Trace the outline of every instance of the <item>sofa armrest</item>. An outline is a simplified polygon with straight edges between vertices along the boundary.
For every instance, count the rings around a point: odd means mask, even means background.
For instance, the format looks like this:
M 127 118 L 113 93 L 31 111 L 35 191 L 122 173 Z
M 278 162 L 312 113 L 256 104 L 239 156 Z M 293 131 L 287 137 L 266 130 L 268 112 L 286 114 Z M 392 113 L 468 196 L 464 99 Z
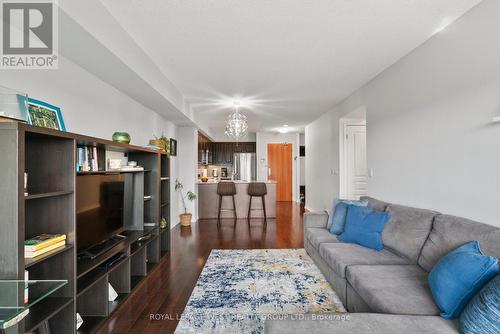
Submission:
M 309 228 L 326 228 L 327 226 L 329 216 L 327 212 L 307 212 L 306 214 L 305 212 L 303 219 L 304 229 Z

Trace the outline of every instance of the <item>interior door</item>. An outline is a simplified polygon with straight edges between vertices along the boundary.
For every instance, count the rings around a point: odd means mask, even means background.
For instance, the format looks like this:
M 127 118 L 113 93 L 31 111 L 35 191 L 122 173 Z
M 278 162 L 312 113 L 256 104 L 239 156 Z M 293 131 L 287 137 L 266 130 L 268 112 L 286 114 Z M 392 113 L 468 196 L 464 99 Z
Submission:
M 292 201 L 292 144 L 283 143 L 285 144 L 268 144 L 267 147 L 268 169 L 268 179 L 277 182 L 276 191 L 276 201 Z
M 357 199 L 361 196 L 367 195 L 367 181 L 368 175 L 367 171 L 366 144 L 366 125 L 350 125 L 346 127 L 346 176 L 347 177 L 346 184 L 347 197 L 351 199 Z

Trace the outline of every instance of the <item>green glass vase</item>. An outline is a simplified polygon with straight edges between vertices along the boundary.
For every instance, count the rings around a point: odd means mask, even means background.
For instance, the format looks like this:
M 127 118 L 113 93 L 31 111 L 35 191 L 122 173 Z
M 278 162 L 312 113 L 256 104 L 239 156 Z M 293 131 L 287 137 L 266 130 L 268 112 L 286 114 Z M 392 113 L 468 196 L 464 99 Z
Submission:
M 115 132 L 112 137 L 112 140 L 116 142 L 125 143 L 129 144 L 131 140 L 131 138 L 129 134 L 125 132 Z

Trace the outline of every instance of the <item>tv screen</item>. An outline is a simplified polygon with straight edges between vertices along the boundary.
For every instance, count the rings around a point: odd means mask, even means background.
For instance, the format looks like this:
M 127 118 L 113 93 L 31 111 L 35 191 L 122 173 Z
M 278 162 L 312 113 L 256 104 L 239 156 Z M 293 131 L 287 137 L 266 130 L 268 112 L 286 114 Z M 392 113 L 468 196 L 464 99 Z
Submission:
M 103 174 L 101 175 L 81 175 L 77 176 L 76 189 L 77 251 L 80 252 L 94 245 L 98 244 L 123 231 L 124 178 L 124 174 L 115 174 L 111 175 Z

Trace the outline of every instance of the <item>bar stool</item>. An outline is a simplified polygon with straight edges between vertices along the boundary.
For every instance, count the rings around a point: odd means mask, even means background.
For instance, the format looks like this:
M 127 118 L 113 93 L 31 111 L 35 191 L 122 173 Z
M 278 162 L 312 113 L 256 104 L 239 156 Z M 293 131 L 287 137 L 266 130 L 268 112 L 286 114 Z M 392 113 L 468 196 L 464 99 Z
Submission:
M 265 203 L 265 196 L 267 193 L 267 188 L 266 183 L 260 182 L 251 182 L 248 187 L 248 194 L 250 197 L 247 220 L 250 222 L 251 215 L 252 197 L 261 197 L 264 215 L 264 221 L 266 225 L 267 223 L 267 217 Z M 259 209 L 254 209 L 257 210 Z
M 218 223 L 220 223 L 220 217 L 222 209 L 222 200 L 224 196 L 232 196 L 233 208 L 233 210 L 229 209 L 224 209 L 224 211 L 234 211 L 234 218 L 237 219 L 237 215 L 236 211 L 235 200 L 234 196 L 236 195 L 236 187 L 234 182 L 219 182 L 217 186 L 217 193 L 219 196 L 218 220 Z

